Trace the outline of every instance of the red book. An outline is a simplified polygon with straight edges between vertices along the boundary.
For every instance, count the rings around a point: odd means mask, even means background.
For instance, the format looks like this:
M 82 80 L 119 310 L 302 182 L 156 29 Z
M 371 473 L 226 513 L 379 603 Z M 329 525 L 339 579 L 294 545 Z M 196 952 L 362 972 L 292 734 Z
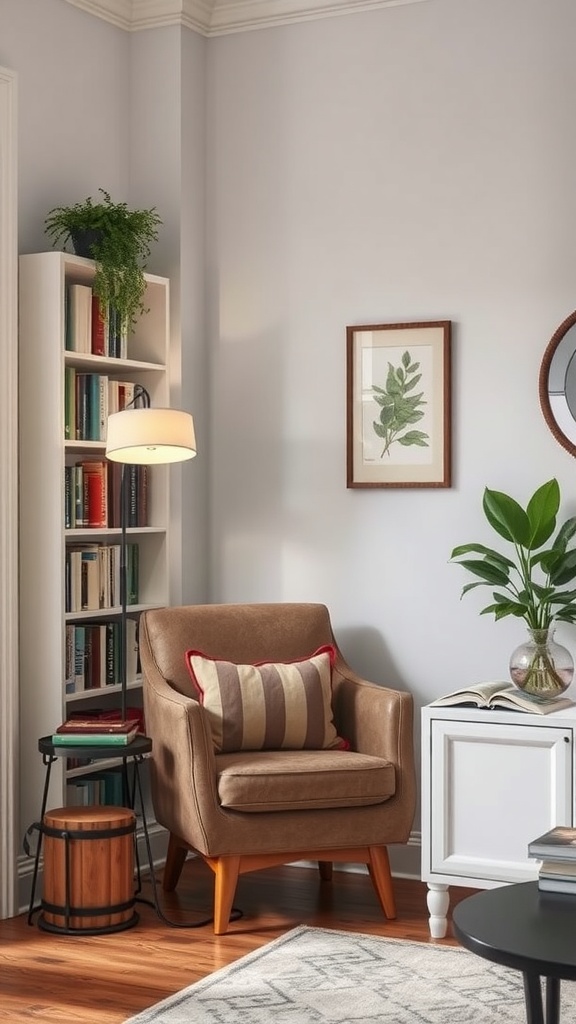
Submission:
M 83 525 L 90 528 L 105 528 L 108 523 L 108 474 L 107 463 L 103 461 L 88 460 L 81 463 L 83 472 L 84 511 L 83 520 Z
M 110 461 L 108 464 L 107 474 L 108 496 L 108 524 L 110 528 L 119 528 L 121 525 L 121 510 L 120 506 L 122 466 L 120 463 Z
M 56 729 L 56 733 L 61 734 L 78 733 L 111 734 L 128 734 L 132 732 L 138 724 L 134 721 L 118 722 L 103 721 L 96 719 L 85 718 L 77 719 L 72 718 L 67 720 Z
M 107 338 L 107 318 L 102 313 L 101 305 L 97 296 L 92 294 L 91 338 L 91 351 L 93 355 L 106 356 Z
M 143 708 L 131 706 L 126 709 L 126 722 L 138 726 L 138 731 L 143 734 L 145 733 L 145 725 Z M 99 722 L 109 724 L 122 721 L 120 717 L 121 713 L 119 709 L 107 711 L 99 711 Z
M 95 733 L 101 733 L 110 727 L 113 732 L 120 731 L 120 733 L 127 732 L 136 727 L 141 734 L 145 734 L 145 726 L 143 709 L 130 705 L 126 710 L 126 719 L 122 722 L 120 709 L 98 710 L 91 712 L 72 712 L 69 718 L 57 731 L 79 732 L 78 723 L 82 727 L 86 726 L 86 731 L 91 731 Z

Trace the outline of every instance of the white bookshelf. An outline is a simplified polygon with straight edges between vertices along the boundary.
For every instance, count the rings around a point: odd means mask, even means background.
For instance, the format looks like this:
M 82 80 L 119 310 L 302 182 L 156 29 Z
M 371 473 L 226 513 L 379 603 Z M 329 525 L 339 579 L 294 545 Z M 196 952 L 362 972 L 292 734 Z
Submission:
M 64 480 L 66 464 L 86 458 L 104 458 L 105 441 L 65 440 L 64 388 L 66 367 L 142 384 L 149 391 L 153 407 L 170 406 L 170 386 L 180 379 L 176 366 L 169 364 L 169 280 L 146 273 L 145 314 L 140 317 L 128 341 L 128 358 L 116 359 L 65 350 L 65 296 L 68 283 L 91 284 L 95 272 L 92 261 L 62 252 L 46 252 L 19 257 L 20 419 L 20 602 L 21 798 L 20 821 L 21 834 L 37 819 L 46 771 L 38 747 L 38 738 L 51 733 L 73 711 L 119 707 L 120 685 L 112 685 L 66 694 L 66 623 L 121 619 L 120 607 L 77 612 L 66 611 L 65 565 L 67 545 L 89 543 L 120 544 L 120 529 L 64 528 Z M 139 543 L 139 603 L 128 607 L 128 614 L 135 617 L 145 608 L 168 604 L 174 587 L 174 559 L 170 560 L 170 467 L 156 466 L 149 468 L 147 527 L 127 529 L 127 541 Z M 86 772 L 68 768 L 65 756 L 53 763 L 48 808 L 66 804 L 66 781 Z M 141 705 L 141 682 L 138 677 L 128 679 L 128 704 Z M 103 767 L 96 762 L 94 772 Z

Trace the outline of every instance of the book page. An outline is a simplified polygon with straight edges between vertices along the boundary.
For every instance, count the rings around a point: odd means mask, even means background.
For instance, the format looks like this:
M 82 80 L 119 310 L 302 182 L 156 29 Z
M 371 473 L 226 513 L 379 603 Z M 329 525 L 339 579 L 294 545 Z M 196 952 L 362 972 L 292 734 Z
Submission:
M 510 692 L 503 693 L 501 692 L 494 695 L 491 702 L 493 707 L 499 707 L 510 710 L 521 710 L 530 713 L 541 715 L 552 713 L 561 709 L 574 706 L 575 702 L 568 698 L 557 698 L 553 700 L 543 701 L 536 700 L 516 689 L 514 686 Z
M 512 683 L 509 684 L 500 680 L 495 682 L 485 682 L 474 684 L 466 688 L 454 691 L 430 702 L 430 706 L 442 706 L 455 705 L 467 703 L 472 703 L 479 707 L 484 707 L 489 705 L 491 697 L 495 694 L 515 689 Z

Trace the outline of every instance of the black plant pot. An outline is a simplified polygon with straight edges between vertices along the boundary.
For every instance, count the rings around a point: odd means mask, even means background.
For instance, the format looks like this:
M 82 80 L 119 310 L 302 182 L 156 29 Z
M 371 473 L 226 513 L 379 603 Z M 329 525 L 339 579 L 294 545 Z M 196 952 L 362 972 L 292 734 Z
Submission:
M 70 235 L 72 242 L 75 254 L 82 257 L 93 258 L 93 246 L 99 242 L 101 237 L 101 232 L 94 229 L 76 229 L 70 231 Z

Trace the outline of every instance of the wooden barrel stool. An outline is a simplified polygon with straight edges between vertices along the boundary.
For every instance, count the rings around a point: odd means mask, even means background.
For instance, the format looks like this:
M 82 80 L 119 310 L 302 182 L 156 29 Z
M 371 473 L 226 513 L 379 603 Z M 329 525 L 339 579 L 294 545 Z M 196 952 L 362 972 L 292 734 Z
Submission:
M 45 812 L 42 824 L 44 846 L 43 896 L 37 925 L 44 930 L 61 933 L 94 935 L 124 930 L 136 924 L 134 872 L 134 843 L 136 820 L 134 811 L 128 808 L 103 805 L 82 807 L 70 806 Z

